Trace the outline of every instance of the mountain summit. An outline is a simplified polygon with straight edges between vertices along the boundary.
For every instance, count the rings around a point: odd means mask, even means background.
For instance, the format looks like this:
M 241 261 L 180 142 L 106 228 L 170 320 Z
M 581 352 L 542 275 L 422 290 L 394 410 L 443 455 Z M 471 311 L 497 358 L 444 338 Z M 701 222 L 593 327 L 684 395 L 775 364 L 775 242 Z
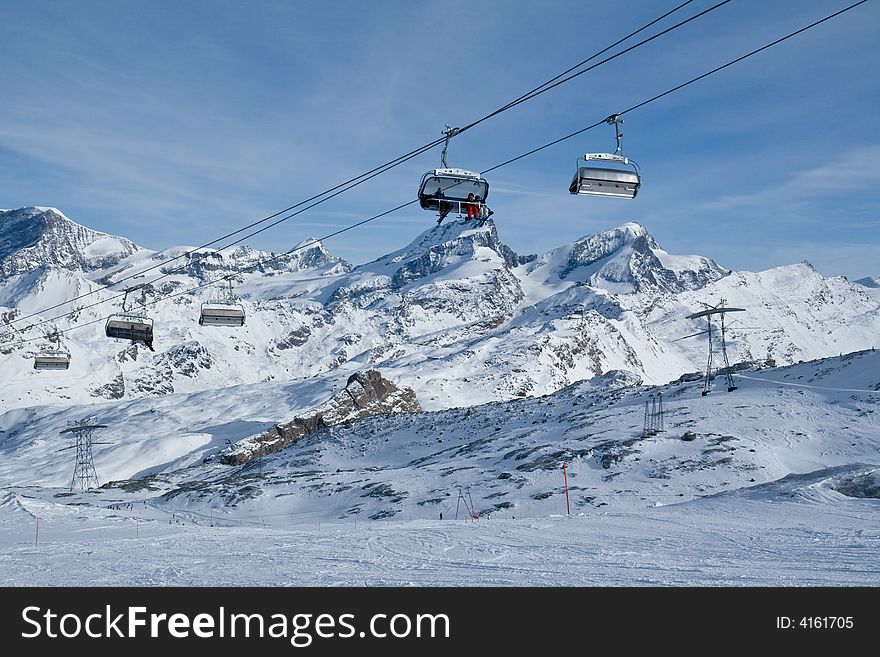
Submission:
M 630 221 L 617 228 L 584 237 L 572 243 L 549 252 L 535 262 L 529 269 L 548 279 L 568 280 L 585 283 L 593 287 L 613 293 L 653 291 L 672 293 L 699 289 L 727 274 L 726 270 L 710 259 L 700 256 L 673 256 L 663 250 L 643 226 Z
M 0 210 L 0 277 L 4 278 L 33 271 L 46 265 L 72 270 L 78 269 L 84 272 L 110 267 L 139 250 L 138 246 L 127 239 L 98 232 L 75 223 L 55 208 L 29 207 L 13 210 Z

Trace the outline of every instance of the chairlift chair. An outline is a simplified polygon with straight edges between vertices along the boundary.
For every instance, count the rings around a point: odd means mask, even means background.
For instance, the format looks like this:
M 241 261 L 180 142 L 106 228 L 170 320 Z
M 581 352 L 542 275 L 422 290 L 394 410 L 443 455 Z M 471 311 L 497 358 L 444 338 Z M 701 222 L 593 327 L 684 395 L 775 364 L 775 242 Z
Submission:
M 447 127 L 443 134 L 447 137 L 441 156 L 442 168 L 430 170 L 423 175 L 419 188 L 418 196 L 420 205 L 423 209 L 430 211 L 440 211 L 442 207 L 447 213 L 455 209 L 460 216 L 468 200 L 469 193 L 479 197 L 484 204 L 489 194 L 489 183 L 477 173 L 467 170 L 448 166 L 446 158 L 450 139 L 458 133 L 460 129 Z
M 608 117 L 605 122 L 614 125 L 617 144 L 615 153 L 588 153 L 577 160 L 576 171 L 569 188 L 570 193 L 574 195 L 598 196 L 633 199 L 637 194 L 641 183 L 639 169 L 636 163 L 621 154 L 622 134 L 619 129 L 619 125 L 624 121 L 616 114 Z M 603 161 L 632 166 L 634 170 L 588 166 L 581 166 L 581 158 L 585 165 L 592 161 Z
M 70 353 L 60 347 L 60 338 L 57 333 L 47 336 L 47 338 L 51 343 L 37 353 L 34 358 L 33 369 L 38 370 L 65 370 L 69 369 L 70 361 Z M 51 344 L 54 340 L 55 345 Z
M 70 361 L 70 354 L 66 352 L 52 350 L 43 352 L 37 354 L 34 359 L 33 369 L 38 370 L 65 370 L 69 369 Z
M 245 311 L 243 306 L 237 302 L 232 290 L 232 280 L 228 279 L 228 290 L 225 298 L 210 300 L 201 304 L 199 324 L 213 326 L 243 326 L 245 322 Z
M 489 184 L 476 173 L 457 168 L 441 168 L 427 172 L 422 179 L 419 191 L 419 200 L 421 208 L 431 211 L 440 211 L 440 203 L 448 203 L 450 209 L 462 214 L 463 204 L 468 203 L 468 194 L 481 197 L 481 203 L 485 203 L 489 190 Z
M 105 326 L 105 332 L 107 336 L 111 338 L 138 341 L 142 341 L 148 345 L 152 343 L 153 337 L 153 320 L 148 317 L 130 314 L 121 314 L 119 315 L 113 315 L 109 317 Z
M 218 326 L 243 326 L 245 322 L 245 313 L 244 309 L 240 304 L 219 300 L 202 303 L 200 312 L 199 325 Z
M 110 338 L 129 340 L 142 342 L 151 349 L 153 340 L 153 320 L 146 316 L 129 312 L 126 307 L 127 296 L 131 289 L 126 289 L 122 305 L 124 313 L 110 316 L 105 324 L 105 335 Z

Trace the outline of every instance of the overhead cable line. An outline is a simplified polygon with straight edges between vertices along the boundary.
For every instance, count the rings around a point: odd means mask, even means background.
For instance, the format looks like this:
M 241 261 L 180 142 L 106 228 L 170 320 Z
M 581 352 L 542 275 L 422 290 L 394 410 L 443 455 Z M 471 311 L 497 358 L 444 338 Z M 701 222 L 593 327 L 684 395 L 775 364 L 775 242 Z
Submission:
M 275 226 L 403 163 L 443 143 L 445 138 L 441 137 L 394 159 L 289 207 L 279 211 L 202 245 L 186 251 L 170 259 L 78 296 L 12 320 L 8 323 L 17 323 L 46 312 L 88 297 L 165 266 L 169 263 L 209 247 L 314 201 L 311 205 L 279 219 L 262 229 L 251 233 L 221 248 L 228 248 Z M 730 2 L 725 0 L 666 29 L 661 32 L 593 65 L 587 69 L 562 79 L 566 75 L 655 24 L 694 1 L 688 0 L 672 9 L 572 67 L 494 111 L 456 130 L 458 134 L 525 102 L 562 84 L 680 27 Z M 176 272 L 171 271 L 151 282 L 156 282 Z M 124 295 L 120 294 L 99 303 L 104 303 L 120 298 Z M 94 304 L 79 309 L 92 308 Z M 67 316 L 77 310 L 58 317 Z M 23 329 L 28 330 L 36 324 Z
M 335 231 L 324 236 L 294 247 L 286 252 L 261 260 L 209 282 L 186 290 L 156 297 L 148 302 L 140 305 L 144 307 L 157 304 L 161 301 L 189 294 L 226 280 L 236 275 L 259 266 L 265 265 L 364 225 L 418 202 L 417 198 L 383 212 Z M 722 70 L 768 49 L 806 31 L 826 22 L 869 1 L 861 0 L 851 5 L 786 35 L 750 52 L 637 104 L 619 113 L 622 114 L 634 111 Z M 512 158 L 483 171 L 481 175 L 503 167 L 566 140 L 574 137 L 605 123 L 604 119 L 595 123 Z M 103 318 L 73 326 L 65 332 L 102 322 Z M 53 320 L 47 320 L 29 327 L 34 328 Z M 29 338 L 20 342 L 29 342 L 42 338 Z
M 469 129 L 495 116 L 500 113 L 534 98 L 617 58 L 699 18 L 731 2 L 731 0 L 724 0 L 684 20 L 600 61 L 585 69 L 564 77 L 569 72 L 576 69 L 638 33 L 689 3 L 688 1 L 672 10 L 663 16 L 627 36 L 572 68 L 531 91 L 505 106 L 459 129 L 459 133 Z

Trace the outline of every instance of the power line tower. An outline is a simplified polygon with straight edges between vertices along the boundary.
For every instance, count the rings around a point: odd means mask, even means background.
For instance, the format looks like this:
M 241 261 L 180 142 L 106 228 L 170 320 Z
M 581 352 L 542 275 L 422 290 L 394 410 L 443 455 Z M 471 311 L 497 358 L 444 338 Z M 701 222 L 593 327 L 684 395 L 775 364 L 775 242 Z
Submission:
M 74 434 L 76 441 L 75 445 L 63 449 L 75 449 L 76 454 L 74 471 L 70 486 L 71 492 L 78 486 L 82 491 L 86 491 L 93 487 L 97 487 L 99 484 L 93 459 L 92 446 L 96 444 L 109 444 L 111 443 L 96 442 L 93 438 L 93 434 L 96 429 L 107 428 L 108 425 L 99 424 L 95 423 L 94 418 L 86 418 L 81 420 L 68 422 L 68 428 L 62 431 L 61 434 Z

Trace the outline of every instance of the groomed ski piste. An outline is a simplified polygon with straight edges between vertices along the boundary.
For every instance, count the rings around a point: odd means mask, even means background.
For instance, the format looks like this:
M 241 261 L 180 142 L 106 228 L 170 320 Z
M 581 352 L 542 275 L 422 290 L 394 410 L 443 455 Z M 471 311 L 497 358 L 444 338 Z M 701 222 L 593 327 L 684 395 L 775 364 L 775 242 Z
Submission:
M 227 442 L 199 431 L 208 409 L 231 410 L 236 422 L 253 422 L 253 434 L 266 427 L 268 403 L 302 408 L 302 399 L 324 400 L 334 387 L 322 379 L 129 401 L 95 409 L 106 425 L 126 425 L 128 439 L 95 446 L 95 467 L 104 486 L 86 493 L 68 492 L 73 460 L 60 434 L 67 413 L 7 412 L 0 441 L 0 583 L 7 585 L 415 585 L 876 586 L 880 569 L 880 351 L 869 350 L 790 366 L 739 372 L 733 393 L 718 378 L 711 394 L 700 396 L 701 382 L 690 380 L 659 386 L 633 386 L 625 374 L 613 373 L 540 397 L 418 413 L 373 417 L 324 430 L 275 453 L 238 466 L 224 465 L 216 458 Z M 643 419 L 646 400 L 664 398 L 664 431 L 645 436 Z M 567 510 L 561 463 L 567 466 L 571 514 Z M 139 441 L 138 421 L 152 428 Z

